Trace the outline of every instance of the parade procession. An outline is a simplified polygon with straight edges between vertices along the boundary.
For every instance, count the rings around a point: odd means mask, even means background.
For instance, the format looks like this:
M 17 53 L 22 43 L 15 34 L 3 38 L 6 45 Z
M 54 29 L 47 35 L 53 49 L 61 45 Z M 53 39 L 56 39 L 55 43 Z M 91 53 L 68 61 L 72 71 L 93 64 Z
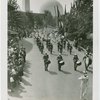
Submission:
M 39 12 L 34 12 L 40 5 L 36 5 L 36 9 L 34 8 L 36 0 L 21 0 L 22 5 L 26 9 L 22 10 L 18 0 L 8 0 L 8 33 L 7 65 L 7 69 L 8 77 L 7 75 L 8 87 L 8 100 L 65 100 L 92 100 L 93 70 L 93 14 L 93 0 L 65 0 L 59 1 L 61 0 L 47 0 L 48 2 L 44 0 L 43 6 Z M 68 9 L 68 2 L 70 6 Z M 35 9 L 32 11 L 32 7 Z M 34 3 L 34 5 L 31 4 Z

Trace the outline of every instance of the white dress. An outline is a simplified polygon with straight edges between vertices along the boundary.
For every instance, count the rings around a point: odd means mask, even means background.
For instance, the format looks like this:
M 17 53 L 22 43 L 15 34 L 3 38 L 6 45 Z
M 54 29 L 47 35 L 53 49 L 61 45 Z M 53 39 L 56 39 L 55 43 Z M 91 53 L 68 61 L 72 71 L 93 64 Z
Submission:
M 88 83 L 88 79 L 89 81 L 88 76 L 84 77 L 86 76 L 81 76 L 79 79 L 81 80 L 80 91 L 80 100 L 87 100 L 87 95 Z

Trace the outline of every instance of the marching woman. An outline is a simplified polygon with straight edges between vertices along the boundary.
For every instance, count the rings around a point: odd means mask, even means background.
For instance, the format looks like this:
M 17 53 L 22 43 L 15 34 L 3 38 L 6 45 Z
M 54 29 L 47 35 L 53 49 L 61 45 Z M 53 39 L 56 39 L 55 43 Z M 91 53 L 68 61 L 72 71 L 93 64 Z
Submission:
M 87 100 L 87 94 L 89 82 L 89 78 L 88 77 L 87 72 L 84 72 L 84 75 L 83 75 L 77 79 L 81 80 L 80 91 L 80 100 Z
M 63 58 L 61 54 L 59 54 L 57 58 L 58 64 L 58 70 L 61 71 L 62 64 L 63 66 L 64 64 Z

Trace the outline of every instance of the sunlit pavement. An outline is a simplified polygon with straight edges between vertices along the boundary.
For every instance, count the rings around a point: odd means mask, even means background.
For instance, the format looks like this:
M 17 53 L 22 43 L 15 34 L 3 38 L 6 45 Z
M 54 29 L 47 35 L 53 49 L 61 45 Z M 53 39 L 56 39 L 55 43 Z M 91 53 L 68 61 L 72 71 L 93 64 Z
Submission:
M 8 96 L 9 100 L 80 100 L 80 80 L 77 79 L 82 75 L 82 71 L 84 71 L 84 63 L 80 66 L 78 68 L 79 71 L 74 71 L 73 64 L 73 55 L 70 55 L 68 51 L 67 53 L 67 50 L 64 50 L 63 55 L 63 59 L 64 57 L 65 64 L 62 68 L 62 71 L 60 72 L 58 71 L 57 64 L 57 55 L 58 55 L 56 43 L 54 43 L 54 48 L 53 55 L 48 54 L 50 55 L 50 57 L 51 63 L 49 67 L 49 71 L 48 72 L 44 71 L 43 55 L 40 53 L 36 44 L 33 39 L 34 38 L 28 38 L 23 41 L 22 42 L 26 48 L 27 54 L 27 61 L 24 69 L 24 74 L 22 82 L 19 87 L 18 86 L 15 90 L 15 92 L 11 93 L 9 91 Z M 88 94 L 87 93 L 88 100 L 92 100 L 92 76 L 93 76 L 91 72 L 88 72 L 89 79 Z M 78 52 L 77 50 L 73 49 L 73 54 L 75 53 L 79 55 L 80 61 L 82 61 L 82 57 L 84 56 L 83 52 Z M 46 49 L 45 47 L 45 51 L 48 52 Z

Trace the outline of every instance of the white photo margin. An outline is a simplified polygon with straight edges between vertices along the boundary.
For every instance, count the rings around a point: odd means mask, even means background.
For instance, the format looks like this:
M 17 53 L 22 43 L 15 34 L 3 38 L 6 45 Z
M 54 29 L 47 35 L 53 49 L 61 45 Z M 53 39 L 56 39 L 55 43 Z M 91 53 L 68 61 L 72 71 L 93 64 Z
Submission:
M 7 84 L 7 1 L 9 0 L 0 0 L 0 100 L 8 100 Z M 100 0 L 92 0 L 94 1 L 93 8 L 94 8 L 93 15 L 93 27 L 94 25 L 93 30 L 93 67 L 94 65 L 93 70 L 93 100 L 100 100 L 100 59 L 99 61 L 100 55 L 100 11 L 99 13 L 100 9 Z

